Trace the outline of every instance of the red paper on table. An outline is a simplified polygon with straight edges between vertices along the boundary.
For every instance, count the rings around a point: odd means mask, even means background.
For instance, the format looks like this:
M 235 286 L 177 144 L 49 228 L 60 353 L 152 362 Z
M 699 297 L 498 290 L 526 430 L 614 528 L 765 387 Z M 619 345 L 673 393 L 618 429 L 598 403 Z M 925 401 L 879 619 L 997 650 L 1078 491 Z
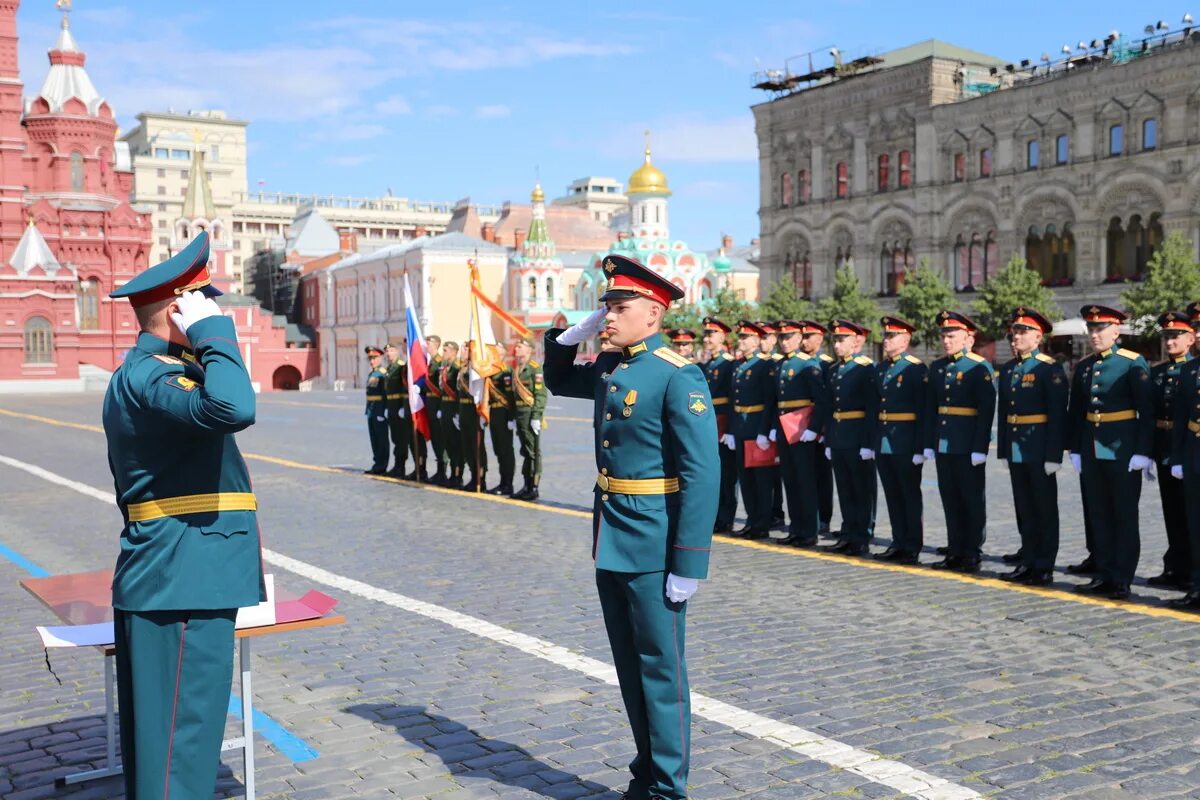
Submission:
M 785 413 L 780 416 L 780 425 L 788 443 L 793 444 L 799 441 L 804 432 L 808 429 L 815 406 L 808 406 Z
M 766 450 L 759 449 L 755 440 L 746 440 L 744 444 L 744 461 L 746 468 L 777 466 L 779 462 L 777 449 L 775 443 L 771 442 Z

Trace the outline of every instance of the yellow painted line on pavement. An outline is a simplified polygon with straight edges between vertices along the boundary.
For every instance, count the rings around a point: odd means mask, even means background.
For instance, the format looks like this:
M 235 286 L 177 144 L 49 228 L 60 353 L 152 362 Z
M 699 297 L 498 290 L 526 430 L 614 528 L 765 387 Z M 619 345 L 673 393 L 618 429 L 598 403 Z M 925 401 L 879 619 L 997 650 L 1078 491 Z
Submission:
M 996 578 L 980 577 L 947 571 L 937 571 L 924 567 L 895 564 L 813 550 L 717 535 L 714 539 L 726 544 L 750 549 L 774 552 L 790 556 L 843 564 L 859 568 L 912 575 L 1036 596 L 1046 599 L 1118 610 L 1141 615 L 1194 623 L 1200 622 L 1200 615 L 1164 607 L 1080 595 L 1068 590 L 1026 586 L 1011 583 Z M 366 478 L 426 491 L 521 507 L 526 509 L 580 518 L 591 519 L 591 512 L 528 502 L 490 494 L 469 492 L 404 480 L 382 475 L 369 475 L 339 468 L 311 464 L 267 455 L 243 453 L 248 459 L 296 469 Z M 0 409 L 0 415 L 30 420 L 50 425 L 103 433 L 101 427 L 65 421 L 42 416 Z

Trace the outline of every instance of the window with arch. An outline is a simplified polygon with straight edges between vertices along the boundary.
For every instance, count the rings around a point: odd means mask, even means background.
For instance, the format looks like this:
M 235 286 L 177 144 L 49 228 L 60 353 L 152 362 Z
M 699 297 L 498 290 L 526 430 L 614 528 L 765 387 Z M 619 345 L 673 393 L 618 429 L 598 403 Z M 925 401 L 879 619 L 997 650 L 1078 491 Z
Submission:
M 965 153 L 958 152 L 953 155 L 952 176 L 954 182 L 962 182 L 965 178 Z
M 849 171 L 847 162 L 838 162 L 835 169 L 836 181 L 836 199 L 845 199 L 849 197 Z
M 1038 168 L 1040 160 L 1040 142 L 1036 139 L 1032 139 L 1027 142 L 1026 150 L 1027 160 L 1027 170 L 1034 170 Z
M 982 287 L 998 268 L 998 245 L 995 232 L 990 230 L 982 235 L 977 232 L 961 233 L 956 236 L 952 256 L 955 289 L 959 291 L 974 291 Z
M 538 282 L 536 276 L 529 276 L 527 283 L 527 289 L 526 304 L 529 306 L 536 306 L 537 302 L 538 288 Z
M 806 248 L 793 254 L 789 254 L 789 268 L 794 285 L 799 296 L 806 299 L 810 298 L 812 293 L 812 267 L 810 254 Z
M 545 303 L 547 306 L 551 306 L 555 305 L 555 285 L 553 277 L 547 276 L 545 284 Z
M 645 204 L 641 208 L 641 215 L 640 223 L 647 223 L 647 210 Z
M 898 155 L 898 188 L 909 188 L 912 184 L 912 173 L 911 152 L 907 150 L 901 150 Z
M 853 244 L 837 245 L 834 258 L 834 265 L 835 269 L 840 269 L 843 267 L 853 267 L 853 261 L 854 257 L 853 250 Z
M 40 316 L 35 316 L 26 321 L 24 328 L 24 363 L 29 364 L 44 364 L 53 363 L 53 339 L 51 323 L 47 318 Z
M 83 155 L 77 151 L 73 151 L 70 156 L 70 182 L 72 191 L 84 191 L 84 174 Z
M 1068 163 L 1069 151 L 1069 136 L 1066 134 L 1061 134 L 1056 137 L 1055 144 L 1055 161 L 1056 165 L 1063 165 Z
M 889 173 L 890 159 L 888 154 L 880 154 L 877 160 L 877 190 L 881 192 L 888 191 L 890 175 Z
M 97 330 L 99 326 L 99 291 L 98 280 L 94 279 L 80 279 L 77 295 L 78 299 L 79 323 L 80 330 Z
M 896 295 L 905 278 L 905 274 L 913 265 L 913 255 L 911 249 L 911 240 L 905 239 L 883 243 L 880 254 L 880 273 L 881 279 L 880 294 L 884 296 L 892 296 Z
M 1108 150 L 1109 156 L 1118 156 L 1123 153 L 1124 147 L 1123 124 L 1114 124 L 1109 127 L 1108 136 Z
M 661 205 L 656 203 L 654 207 L 654 223 L 661 223 L 661 211 L 662 209 Z
M 1040 275 L 1044 286 L 1068 286 L 1074 283 L 1076 247 L 1071 224 L 1066 222 L 1060 231 L 1056 225 L 1052 223 L 1042 228 L 1036 225 L 1030 226 L 1027 232 L 1025 243 L 1025 255 L 1027 267 Z
M 1153 118 L 1148 118 L 1143 121 L 1142 128 L 1142 150 L 1147 151 L 1156 149 L 1157 145 L 1157 121 Z
M 811 198 L 811 191 L 810 180 L 808 170 L 803 169 L 798 172 L 798 200 L 801 205 L 809 202 Z
M 985 148 L 980 151 L 979 168 L 979 175 L 982 179 L 992 176 L 992 152 L 991 148 Z
M 793 198 L 792 185 L 792 181 L 790 172 L 785 172 L 780 177 L 780 206 L 787 207 L 792 205 Z
M 1106 282 L 1140 281 L 1144 279 L 1149 261 L 1164 239 L 1164 234 L 1161 222 L 1162 214 L 1155 211 L 1147 219 L 1138 214 L 1131 215 L 1126 222 L 1117 216 L 1111 217 L 1106 233 Z

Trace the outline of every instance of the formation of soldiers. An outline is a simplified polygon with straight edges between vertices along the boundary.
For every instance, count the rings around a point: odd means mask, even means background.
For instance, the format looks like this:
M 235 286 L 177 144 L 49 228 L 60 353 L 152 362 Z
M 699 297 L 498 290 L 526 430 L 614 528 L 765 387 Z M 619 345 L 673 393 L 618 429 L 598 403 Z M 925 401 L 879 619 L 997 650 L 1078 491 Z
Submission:
M 534 349 L 529 339 L 518 339 L 511 345 L 512 361 L 500 372 L 487 378 L 488 419 L 480 415 L 471 392 L 468 354 L 474 342 L 467 342 L 465 346 L 430 335 L 425 342 L 430 355 L 422 397 L 430 428 L 429 440 L 415 428 L 411 408 L 405 342 L 366 348 L 370 369 L 366 385 L 366 410 L 373 462 L 367 474 L 382 475 L 473 492 L 483 492 L 536 502 L 542 472 L 541 434 L 545 426 L 546 392 L 541 364 L 532 358 Z M 488 438 L 497 464 L 499 481 L 488 488 Z M 516 454 L 514 435 L 520 448 L 522 488 L 515 489 Z M 434 471 L 429 469 L 431 454 Z M 407 469 L 411 457 L 413 469 Z
M 870 330 L 853 320 L 837 319 L 829 327 L 812 320 L 739 321 L 735 328 L 712 316 L 704 319 L 702 364 L 719 421 L 721 493 L 714 533 L 765 540 L 772 529 L 786 528 L 784 544 L 812 548 L 822 535 L 838 541 L 825 549 L 849 556 L 869 557 L 881 484 L 892 528 L 892 544 L 874 559 L 915 566 L 924 546 L 921 477 L 926 462 L 933 462 L 947 527 L 947 543 L 933 569 L 979 573 L 986 530 L 986 463 L 995 429 L 997 457 L 1007 462 L 1021 548 L 1002 559 L 1014 567 L 1002 579 L 1031 586 L 1050 585 L 1059 546 L 1058 473 L 1066 455 L 1081 480 L 1088 557 L 1066 571 L 1092 578 L 1076 592 L 1126 600 L 1139 558 L 1139 501 L 1143 478 L 1158 482 L 1169 544 L 1162 571 L 1147 583 L 1186 591 L 1172 606 L 1200 612 L 1200 493 L 1184 490 L 1200 473 L 1200 359 L 1192 359 L 1200 317 L 1200 301 L 1183 312 L 1166 312 L 1157 320 L 1168 360 L 1151 368 L 1142 356 L 1117 344 L 1124 312 L 1096 304 L 1081 308 L 1092 353 L 1079 362 L 1070 380 L 1062 366 L 1039 348 L 1052 323 L 1033 309 L 1014 308 L 1008 323 L 1014 357 L 997 371 L 973 350 L 978 327 L 967 315 L 947 309 L 938 315 L 943 356 L 927 365 L 909 351 L 915 326 L 893 315 L 881 318 L 883 360 L 877 363 L 862 351 Z M 668 332 L 678 352 L 689 356 L 697 336 L 692 330 Z M 841 513 L 842 529 L 830 532 L 835 484 Z M 733 531 L 739 487 L 747 524 Z M 832 339 L 832 356 L 823 352 L 826 336 Z

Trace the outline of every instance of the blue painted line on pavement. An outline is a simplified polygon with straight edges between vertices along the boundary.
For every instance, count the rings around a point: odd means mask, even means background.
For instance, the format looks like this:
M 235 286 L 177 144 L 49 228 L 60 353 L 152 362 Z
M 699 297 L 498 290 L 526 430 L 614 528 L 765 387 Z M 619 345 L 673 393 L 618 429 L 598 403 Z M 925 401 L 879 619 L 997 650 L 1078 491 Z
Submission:
M 319 753 L 300 738 L 296 736 L 258 709 L 252 709 L 252 718 L 254 731 L 260 734 L 268 741 L 284 756 L 297 763 L 317 758 Z M 241 699 L 231 693 L 229 704 L 229 714 L 240 720 L 242 719 L 242 708 Z
M 24 570 L 34 577 L 41 578 L 50 576 L 50 572 L 13 550 L 0 543 L 0 555 Z

